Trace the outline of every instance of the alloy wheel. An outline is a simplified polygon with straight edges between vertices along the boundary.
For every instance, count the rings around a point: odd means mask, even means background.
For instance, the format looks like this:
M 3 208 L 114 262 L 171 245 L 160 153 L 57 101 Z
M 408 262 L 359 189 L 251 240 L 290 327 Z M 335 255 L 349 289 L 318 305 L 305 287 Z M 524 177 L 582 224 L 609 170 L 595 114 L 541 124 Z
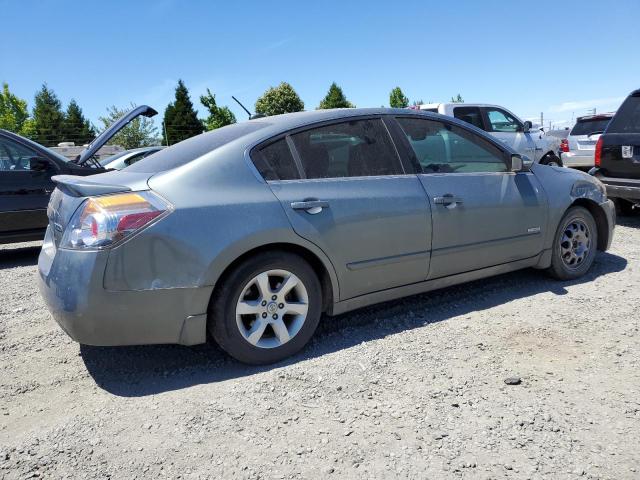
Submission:
M 297 276 L 287 270 L 270 270 L 258 274 L 247 283 L 240 294 L 236 307 L 236 320 L 239 331 L 246 341 L 252 345 L 261 348 L 276 348 L 288 342 L 300 331 L 306 320 L 309 307 L 308 293 L 304 284 Z
M 573 269 L 578 268 L 587 258 L 591 249 L 591 235 L 588 226 L 582 220 L 574 219 L 567 223 L 563 230 L 560 240 L 560 252 L 562 260 L 566 267 Z

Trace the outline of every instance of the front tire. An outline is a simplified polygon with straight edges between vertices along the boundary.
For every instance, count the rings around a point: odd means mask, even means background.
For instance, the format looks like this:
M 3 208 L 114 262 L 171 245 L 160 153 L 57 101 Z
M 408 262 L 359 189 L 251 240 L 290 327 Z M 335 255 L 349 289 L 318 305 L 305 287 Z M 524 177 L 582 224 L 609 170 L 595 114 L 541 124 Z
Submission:
M 279 361 L 296 353 L 305 346 L 315 331 L 320 319 L 322 300 L 321 286 L 316 274 L 306 261 L 296 255 L 284 252 L 276 251 L 260 254 L 244 261 L 222 280 L 212 299 L 209 311 L 208 326 L 209 331 L 220 347 L 237 360 L 250 364 L 267 364 Z
M 582 276 L 589 270 L 595 258 L 598 240 L 596 223 L 591 213 L 583 207 L 571 207 L 565 214 L 560 222 L 554 238 L 552 253 L 552 263 L 547 272 L 553 277 L 560 280 L 571 280 Z

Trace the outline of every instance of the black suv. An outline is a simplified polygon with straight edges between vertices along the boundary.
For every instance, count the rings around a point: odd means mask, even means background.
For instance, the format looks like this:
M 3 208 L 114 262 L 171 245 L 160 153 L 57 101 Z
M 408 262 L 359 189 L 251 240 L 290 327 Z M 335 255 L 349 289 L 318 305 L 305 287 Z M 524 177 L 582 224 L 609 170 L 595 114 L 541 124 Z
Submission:
M 158 114 L 153 108 L 143 105 L 129 112 L 103 132 L 87 147 L 77 159 L 71 160 L 39 144 L 13 133 L 0 129 L 0 244 L 43 239 L 48 222 L 46 211 L 50 196 L 55 186 L 51 176 L 63 174 L 85 176 L 107 171 L 94 158 L 95 153 L 122 128 L 139 115 L 150 116 Z
M 605 184 L 608 196 L 615 202 L 621 214 L 631 214 L 638 211 L 640 207 L 640 89 L 631 93 L 623 103 L 596 144 L 594 161 L 595 167 L 589 172 Z

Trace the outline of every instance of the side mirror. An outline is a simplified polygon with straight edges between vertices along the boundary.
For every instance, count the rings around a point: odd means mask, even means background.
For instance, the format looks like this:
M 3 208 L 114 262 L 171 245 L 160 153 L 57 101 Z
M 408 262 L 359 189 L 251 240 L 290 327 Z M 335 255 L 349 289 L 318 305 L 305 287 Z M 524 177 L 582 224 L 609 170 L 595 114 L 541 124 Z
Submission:
M 40 157 L 32 157 L 29 161 L 29 167 L 31 171 L 38 172 L 45 172 L 53 167 L 47 159 Z
M 524 170 L 524 162 L 522 157 L 518 154 L 513 154 L 511 157 L 511 171 L 514 172 L 520 172 Z
M 526 133 L 527 133 L 531 130 L 532 126 L 533 126 L 531 121 L 525 121 L 523 127 L 523 132 Z

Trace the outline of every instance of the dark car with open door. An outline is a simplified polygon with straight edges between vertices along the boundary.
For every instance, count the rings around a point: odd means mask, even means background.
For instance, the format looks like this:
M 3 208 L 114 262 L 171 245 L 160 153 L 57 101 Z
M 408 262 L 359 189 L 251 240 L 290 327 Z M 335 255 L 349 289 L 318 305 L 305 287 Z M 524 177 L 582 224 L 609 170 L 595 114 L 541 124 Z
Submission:
M 608 197 L 614 200 L 621 214 L 625 215 L 640 211 L 640 88 L 630 94 L 618 110 L 597 142 L 595 149 L 594 168 L 590 173 L 598 178 L 606 187 Z
M 149 117 L 158 114 L 153 108 L 143 105 L 132 110 L 115 122 L 101 134 L 75 159 L 71 160 L 37 143 L 13 133 L 0 129 L 0 244 L 43 239 L 48 222 L 46 211 L 50 195 L 55 187 L 50 177 L 63 174 L 85 176 L 101 173 L 107 170 L 99 164 L 95 157 L 96 152 L 120 130 L 135 118 L 141 115 Z

